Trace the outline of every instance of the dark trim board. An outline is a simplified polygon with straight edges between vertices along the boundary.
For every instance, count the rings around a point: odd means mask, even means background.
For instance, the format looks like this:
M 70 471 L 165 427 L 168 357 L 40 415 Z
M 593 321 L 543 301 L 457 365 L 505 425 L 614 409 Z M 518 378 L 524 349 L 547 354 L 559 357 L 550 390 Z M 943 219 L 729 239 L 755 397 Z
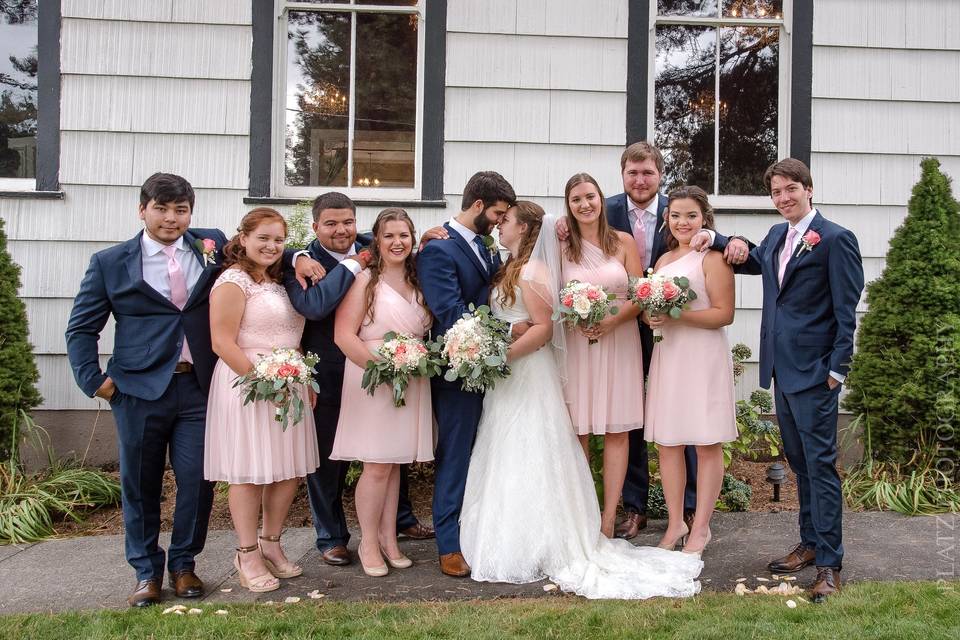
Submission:
M 0 199 L 55 199 L 64 200 L 64 191 L 58 191 L 25 190 L 27 191 L 0 191 Z
M 651 81 L 649 74 L 650 0 L 630 0 L 628 8 L 628 41 L 627 64 L 627 92 L 626 145 L 641 141 L 647 140 L 647 94 Z
M 358 206 L 383 207 L 436 208 L 446 208 L 447 204 L 447 200 L 387 200 L 383 201 L 379 200 L 358 200 L 354 199 L 354 204 Z M 281 197 L 245 197 L 242 202 L 247 205 L 268 205 L 293 206 L 305 201 L 309 201 L 308 197 L 304 199 Z
M 273 104 L 273 58 L 276 21 L 274 0 L 252 0 L 252 71 L 251 75 L 249 200 L 261 199 L 280 200 L 271 204 L 297 203 L 298 199 L 272 198 L 271 179 Z M 443 200 L 443 167 L 445 88 L 446 24 L 447 0 L 426 0 L 424 50 L 424 94 L 421 167 L 421 197 L 425 203 L 416 206 L 440 206 L 432 203 Z
M 61 95 L 60 58 L 61 0 L 44 0 L 38 3 L 38 76 L 37 154 L 36 187 L 37 192 L 57 192 L 60 187 L 59 181 L 60 149 L 60 99 Z

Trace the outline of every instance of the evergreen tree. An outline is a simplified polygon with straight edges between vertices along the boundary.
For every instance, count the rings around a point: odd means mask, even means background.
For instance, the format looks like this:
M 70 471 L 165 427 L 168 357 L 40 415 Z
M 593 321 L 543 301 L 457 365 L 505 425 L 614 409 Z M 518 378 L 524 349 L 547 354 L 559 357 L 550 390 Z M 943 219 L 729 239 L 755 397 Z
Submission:
M 7 250 L 7 242 L 2 218 L 0 221 L 0 460 L 7 460 L 10 453 L 12 428 L 20 409 L 28 411 L 40 404 L 42 400 L 36 388 L 39 375 L 34 359 L 31 345 L 28 341 L 28 330 L 25 306 L 18 296 L 20 284 L 20 267 L 12 259 Z
M 856 351 L 847 381 L 849 392 L 843 407 L 864 419 L 868 450 L 875 459 L 906 463 L 919 451 L 929 459 L 935 456 L 941 469 L 953 477 L 960 468 L 960 429 L 956 429 L 958 388 L 957 376 L 960 371 L 960 206 L 951 194 L 950 181 L 940 170 L 938 160 L 929 157 L 921 162 L 922 177 L 913 190 L 907 217 L 891 239 L 886 266 L 881 277 L 866 288 L 869 309 L 861 321 Z

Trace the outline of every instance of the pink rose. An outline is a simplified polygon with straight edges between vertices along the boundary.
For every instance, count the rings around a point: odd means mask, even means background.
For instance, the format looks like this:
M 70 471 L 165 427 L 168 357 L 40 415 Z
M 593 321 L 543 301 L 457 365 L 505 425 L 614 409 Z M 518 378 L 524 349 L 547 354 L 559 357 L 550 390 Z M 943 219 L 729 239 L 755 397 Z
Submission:
M 636 294 L 639 300 L 649 300 L 652 296 L 652 286 L 650 282 L 642 282 L 637 288 Z
M 812 247 L 818 245 L 822 237 L 816 231 L 812 230 L 808 230 L 804 235 L 802 239 L 803 239 L 804 243 Z
M 565 307 L 572 308 L 573 304 L 573 297 L 572 295 L 568 295 L 563 298 L 562 302 Z
M 672 300 L 676 298 L 680 293 L 679 288 L 672 282 L 668 281 L 663 283 L 662 289 L 665 300 Z
M 216 251 L 216 244 L 214 240 L 210 239 L 203 239 L 202 242 L 204 252 L 208 253 Z
M 588 300 L 593 301 L 591 302 L 596 301 L 600 298 L 600 294 L 595 290 L 590 290 L 587 292 L 587 296 Z
M 406 352 L 406 346 L 403 344 L 401 344 L 396 347 L 395 353 L 398 357 L 402 357 Z
M 300 372 L 298 368 L 293 366 L 289 364 L 284 364 L 278 368 L 277 373 L 278 376 L 283 378 L 292 377 L 298 377 Z

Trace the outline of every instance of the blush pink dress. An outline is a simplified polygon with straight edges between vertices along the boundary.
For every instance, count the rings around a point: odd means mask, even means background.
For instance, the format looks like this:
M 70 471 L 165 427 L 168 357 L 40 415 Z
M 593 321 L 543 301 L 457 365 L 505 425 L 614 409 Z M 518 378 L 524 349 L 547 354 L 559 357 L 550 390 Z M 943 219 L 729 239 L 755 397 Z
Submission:
M 433 460 L 433 427 L 430 386 L 428 378 L 412 377 L 404 393 L 405 407 L 395 407 L 391 389 L 386 385 L 379 385 L 372 397 L 361 385 L 364 369 L 347 359 L 345 365 L 340 415 L 331 455 L 331 460 L 357 460 L 376 463 L 404 463 Z M 365 316 L 358 335 L 370 350 L 371 356 L 383 341 L 383 335 L 391 331 L 422 339 L 432 324 L 431 316 L 414 297 L 407 299 L 382 280 L 377 283 L 373 303 L 375 314 L 372 322 Z M 365 270 L 358 275 L 352 287 L 365 289 L 370 279 L 369 271 Z
M 243 405 L 243 391 L 232 386 L 238 375 L 223 360 L 217 360 L 209 391 L 205 438 L 204 477 L 212 481 L 223 481 L 233 484 L 268 484 L 288 479 L 304 477 L 320 465 L 313 415 L 306 386 L 300 384 L 300 395 L 304 403 L 304 416 L 299 423 L 289 424 L 285 431 L 275 419 L 275 405 L 263 400 Z M 231 283 L 239 287 L 245 295 L 246 302 L 236 342 L 251 361 L 255 363 L 259 354 L 269 354 L 275 347 L 299 349 L 305 320 L 292 306 L 283 285 L 271 282 L 257 283 L 245 272 L 234 267 L 222 272 L 212 289 Z
M 642 355 L 639 330 L 635 320 L 619 324 L 613 331 L 603 336 L 593 345 L 575 328 L 566 328 L 567 359 L 566 363 L 567 377 L 564 393 L 574 428 L 579 435 L 615 433 L 642 428 L 644 420 L 643 409 L 643 376 Z M 602 286 L 609 292 L 617 295 L 616 306 L 624 308 L 631 303 L 626 299 L 628 275 L 624 267 L 616 257 L 605 256 L 600 248 L 584 241 L 580 264 L 574 263 L 566 259 L 565 250 L 562 266 L 563 283 L 576 280 Z
M 644 439 L 663 445 L 707 445 L 736 440 L 737 434 L 732 357 L 725 328 L 707 329 L 680 324 L 667 324 L 662 330 L 663 339 L 654 345 L 649 373 Z M 706 253 L 692 252 L 660 268 L 657 273 L 670 276 L 686 276 L 698 298 L 689 304 L 689 310 L 702 310 L 710 307 L 702 264 Z

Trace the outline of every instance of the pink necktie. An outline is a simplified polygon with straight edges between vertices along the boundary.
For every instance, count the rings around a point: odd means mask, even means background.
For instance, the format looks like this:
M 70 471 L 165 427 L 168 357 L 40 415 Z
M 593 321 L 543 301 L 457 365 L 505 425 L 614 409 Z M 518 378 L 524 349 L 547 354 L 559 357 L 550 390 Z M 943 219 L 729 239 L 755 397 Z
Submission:
M 175 256 L 176 248 L 172 245 L 168 245 L 163 248 L 164 253 L 168 259 L 167 263 L 170 291 L 170 301 L 175 305 L 182 310 L 186 304 L 188 299 L 188 295 L 185 276 L 178 261 Z M 192 358 L 189 350 L 185 335 L 182 350 L 182 360 L 185 362 L 192 362 Z
M 641 265 L 645 270 L 647 265 L 646 250 L 645 227 L 642 220 L 643 211 L 638 209 L 635 213 L 635 220 L 632 226 L 632 233 L 639 251 Z
M 778 281 L 782 287 L 782 284 L 786 267 L 792 255 L 793 249 L 793 242 L 797 234 L 797 230 L 791 226 L 786 237 L 785 243 L 780 255 L 780 259 L 778 277 Z

